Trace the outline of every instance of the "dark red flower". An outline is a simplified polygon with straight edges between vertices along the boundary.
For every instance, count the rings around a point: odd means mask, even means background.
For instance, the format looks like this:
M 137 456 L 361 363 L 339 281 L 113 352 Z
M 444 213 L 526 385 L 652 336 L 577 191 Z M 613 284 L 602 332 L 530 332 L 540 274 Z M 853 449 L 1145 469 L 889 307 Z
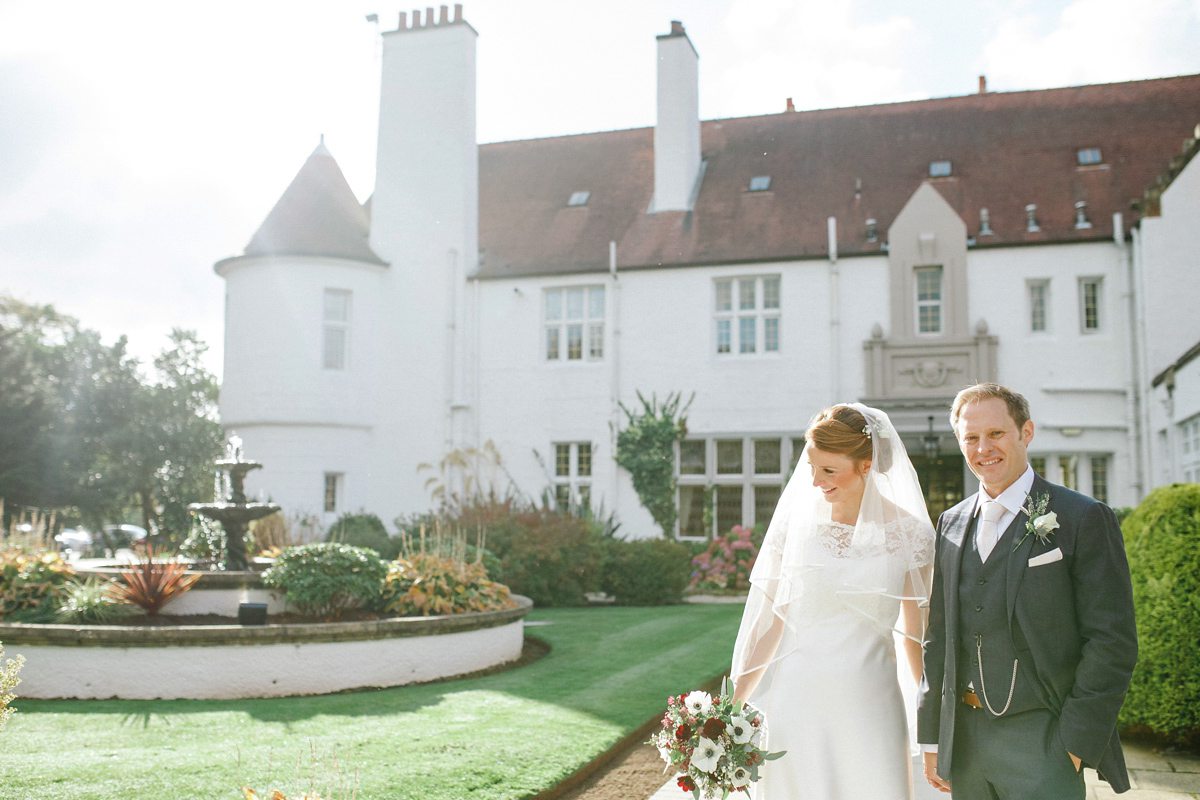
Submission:
M 715 741 L 719 735 L 725 731 L 726 727 L 726 723 L 722 720 L 718 718 L 711 718 L 706 721 L 701 729 L 701 735 L 711 741 Z
M 691 736 L 691 731 L 687 725 L 680 725 L 676 730 L 676 738 L 681 741 L 687 741 Z
M 696 787 L 694 782 L 688 775 L 683 775 L 678 779 L 677 783 L 682 790 L 687 792 L 694 791 Z
M 752 766 L 759 763 L 760 757 L 757 753 L 751 752 L 746 755 L 745 762 L 746 766 Z

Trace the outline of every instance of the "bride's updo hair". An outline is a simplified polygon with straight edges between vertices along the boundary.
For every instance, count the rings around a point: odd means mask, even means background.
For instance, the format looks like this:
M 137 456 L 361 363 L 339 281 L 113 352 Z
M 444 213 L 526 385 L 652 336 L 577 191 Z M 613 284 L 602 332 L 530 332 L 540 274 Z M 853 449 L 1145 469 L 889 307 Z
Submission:
M 857 462 L 872 460 L 877 471 L 886 471 L 890 466 L 891 456 L 889 448 L 879 447 L 877 454 L 873 447 L 873 437 L 864 432 L 867 427 L 867 420 L 858 410 L 846 405 L 835 405 L 820 412 L 813 418 L 805 434 L 807 441 L 817 448 L 825 452 L 845 455 Z

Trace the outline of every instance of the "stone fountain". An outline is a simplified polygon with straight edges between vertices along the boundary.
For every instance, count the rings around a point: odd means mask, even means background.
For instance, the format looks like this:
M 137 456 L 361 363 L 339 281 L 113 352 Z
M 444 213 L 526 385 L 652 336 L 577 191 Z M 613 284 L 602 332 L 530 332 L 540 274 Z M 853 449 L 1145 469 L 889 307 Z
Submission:
M 229 571 L 243 571 L 247 569 L 248 562 L 244 544 L 244 536 L 250 522 L 280 511 L 280 506 L 272 503 L 248 503 L 244 488 L 244 478 L 249 471 L 263 467 L 261 463 L 243 459 L 242 439 L 234 433 L 227 445 L 226 457 L 215 462 L 215 466 L 228 477 L 228 497 L 224 498 L 226 482 L 218 481 L 219 489 L 213 503 L 194 503 L 189 505 L 189 509 L 221 524 L 226 534 L 226 552 L 223 568 Z

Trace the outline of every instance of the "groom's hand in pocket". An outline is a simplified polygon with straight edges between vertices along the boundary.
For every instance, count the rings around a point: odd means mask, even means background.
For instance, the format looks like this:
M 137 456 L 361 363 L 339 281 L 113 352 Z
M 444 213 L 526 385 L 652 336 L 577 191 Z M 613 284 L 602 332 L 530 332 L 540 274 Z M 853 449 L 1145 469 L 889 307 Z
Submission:
M 923 752 L 924 772 L 927 782 L 932 786 L 940 791 L 947 793 L 951 791 L 949 783 L 941 778 L 937 773 L 936 769 L 937 763 L 937 752 Z

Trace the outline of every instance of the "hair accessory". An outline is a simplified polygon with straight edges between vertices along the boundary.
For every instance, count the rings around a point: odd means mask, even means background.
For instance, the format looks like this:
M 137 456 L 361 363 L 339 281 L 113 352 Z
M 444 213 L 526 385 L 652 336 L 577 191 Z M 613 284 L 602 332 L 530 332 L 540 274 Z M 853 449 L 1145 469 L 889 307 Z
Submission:
M 861 432 L 870 439 L 877 434 L 881 439 L 886 439 L 890 438 L 890 432 L 887 427 L 876 421 L 864 416 L 867 421 L 866 425 Z

